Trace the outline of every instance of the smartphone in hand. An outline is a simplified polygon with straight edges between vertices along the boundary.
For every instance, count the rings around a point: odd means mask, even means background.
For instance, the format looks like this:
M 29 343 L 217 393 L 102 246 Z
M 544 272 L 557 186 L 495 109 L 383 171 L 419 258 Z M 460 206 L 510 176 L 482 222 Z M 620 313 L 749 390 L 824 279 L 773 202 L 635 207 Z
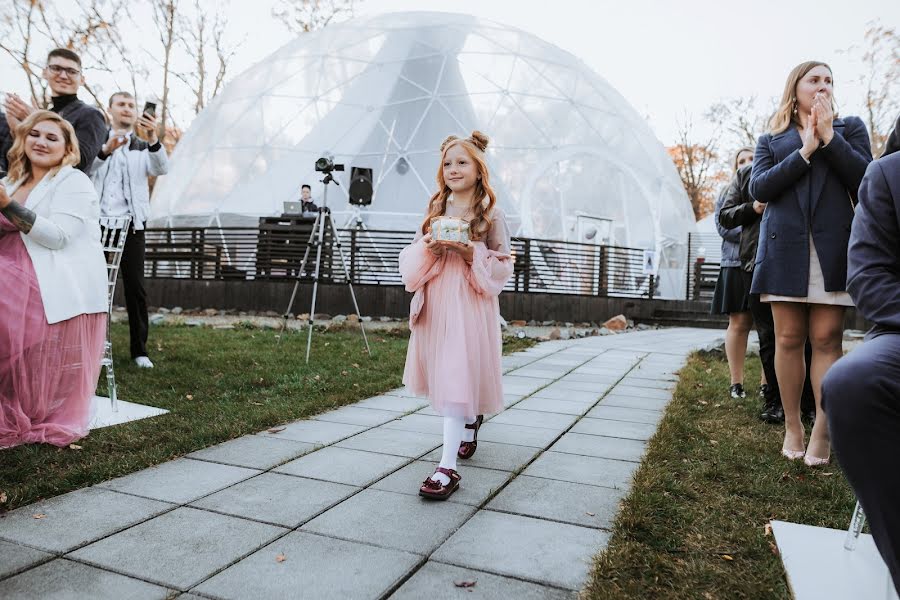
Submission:
M 148 116 L 155 117 L 156 115 L 156 103 L 147 101 L 149 102 L 145 102 L 143 110 L 143 114 Z

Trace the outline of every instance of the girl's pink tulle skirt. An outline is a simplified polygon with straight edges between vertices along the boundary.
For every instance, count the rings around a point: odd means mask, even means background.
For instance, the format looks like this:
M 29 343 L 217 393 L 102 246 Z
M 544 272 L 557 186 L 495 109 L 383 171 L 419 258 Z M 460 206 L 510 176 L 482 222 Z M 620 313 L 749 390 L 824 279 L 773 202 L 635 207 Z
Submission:
M 27 443 L 47 443 L 62 447 L 86 435 L 91 416 L 91 401 L 96 387 L 105 337 L 106 313 L 85 314 L 51 325 L 47 323 L 36 275 L 29 255 L 19 233 L 4 217 L 0 215 L 0 299 L 0 448 Z

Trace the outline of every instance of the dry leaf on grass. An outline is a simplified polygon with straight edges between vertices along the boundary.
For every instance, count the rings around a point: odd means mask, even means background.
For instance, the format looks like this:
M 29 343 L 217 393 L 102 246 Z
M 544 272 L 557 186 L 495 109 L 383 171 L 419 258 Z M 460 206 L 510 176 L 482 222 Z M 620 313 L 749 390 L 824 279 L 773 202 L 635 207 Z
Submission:
M 274 427 L 267 430 L 268 433 L 276 434 L 281 432 L 285 430 L 287 428 L 285 427 Z
M 189 394 L 188 394 L 184 397 L 188 400 L 193 400 L 193 395 Z
M 286 558 L 284 554 L 278 554 L 275 559 L 277 561 L 275 562 L 281 563 L 285 562 Z
M 727 554 L 723 554 L 722 556 L 721 554 L 722 559 L 723 559 L 727 561 L 732 561 L 734 560 L 733 557 Z
M 81 446 L 73 443 L 68 446 L 69 449 L 76 450 L 81 450 L 84 448 Z
M 262 406 L 265 404 L 258 402 L 252 401 L 251 404 L 257 406 Z
M 766 523 L 764 527 L 764 532 L 765 536 L 769 536 L 772 535 L 772 527 L 770 523 Z
M 5 503 L 7 502 L 8 498 L 6 492 L 0 492 L 0 504 Z
M 37 513 L 39 514 L 34 514 L 31 516 L 35 519 L 44 519 L 46 516 L 46 514 L 42 513 Z
M 461 588 L 471 588 L 475 586 L 477 582 L 476 580 L 463 580 L 459 581 L 454 581 L 454 586 Z

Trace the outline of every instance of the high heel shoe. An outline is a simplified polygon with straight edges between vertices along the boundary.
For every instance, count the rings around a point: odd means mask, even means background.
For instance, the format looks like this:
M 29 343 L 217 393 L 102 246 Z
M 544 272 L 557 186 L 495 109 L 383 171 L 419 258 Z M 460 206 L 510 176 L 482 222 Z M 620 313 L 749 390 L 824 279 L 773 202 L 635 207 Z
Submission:
M 805 450 L 790 450 L 782 446 L 781 454 L 785 457 L 792 461 L 798 460 L 805 457 Z
M 824 458 L 816 457 L 809 454 L 805 454 L 804 458 L 804 462 L 807 466 L 811 467 L 815 467 L 828 465 L 830 461 L 830 457 Z

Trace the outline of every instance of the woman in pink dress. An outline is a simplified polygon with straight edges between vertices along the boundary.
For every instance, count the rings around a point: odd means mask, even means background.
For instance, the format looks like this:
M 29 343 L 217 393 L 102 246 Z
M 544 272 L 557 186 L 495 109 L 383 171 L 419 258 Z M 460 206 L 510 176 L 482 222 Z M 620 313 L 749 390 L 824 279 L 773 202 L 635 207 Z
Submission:
M 73 126 L 51 111 L 36 111 L 17 127 L 13 148 L 9 152 L 9 174 L 0 184 L 0 281 L 4 281 L 0 295 L 0 448 L 38 442 L 64 446 L 88 434 L 91 401 L 99 372 L 105 334 L 107 304 L 106 265 L 100 240 L 98 199 L 89 178 L 72 167 L 81 159 Z
M 400 253 L 400 272 L 407 291 L 414 292 L 410 313 L 411 333 L 403 381 L 414 393 L 427 396 L 436 412 L 444 417 L 442 458 L 434 474 L 425 480 L 419 492 L 423 497 L 444 500 L 457 490 L 461 477 L 456 470 L 458 458 L 468 459 L 475 453 L 478 431 L 484 415 L 499 412 L 503 407 L 501 362 L 502 346 L 498 296 L 513 272 L 509 231 L 503 214 L 496 206 L 496 196 L 491 186 L 484 152 L 489 139 L 476 130 L 469 138 L 448 137 L 441 146 L 441 163 L 437 175 L 438 191 L 431 197 L 425 219 L 413 243 Z M 469 222 L 470 240 L 467 244 L 432 239 L 431 220 L 440 216 L 455 217 Z

